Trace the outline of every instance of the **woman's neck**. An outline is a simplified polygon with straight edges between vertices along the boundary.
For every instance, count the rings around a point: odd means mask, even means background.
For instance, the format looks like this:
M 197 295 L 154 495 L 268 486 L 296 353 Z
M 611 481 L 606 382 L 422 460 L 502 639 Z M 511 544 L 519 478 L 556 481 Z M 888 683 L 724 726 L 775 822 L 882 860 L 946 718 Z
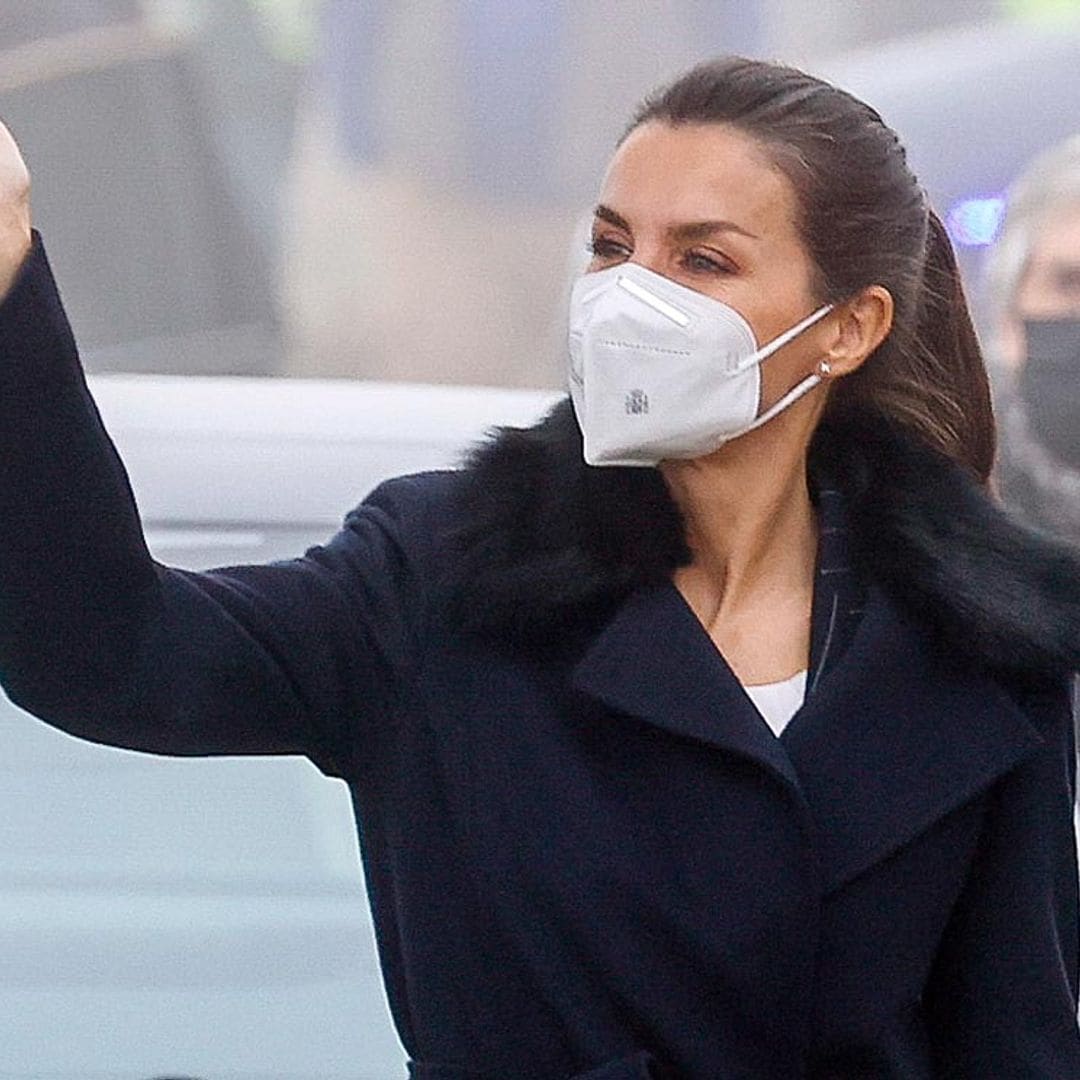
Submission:
M 806 467 L 806 441 L 791 437 L 778 422 L 772 431 L 766 427 L 735 440 L 706 458 L 662 463 L 661 471 L 687 525 L 687 539 L 694 563 L 676 577 L 678 585 L 708 629 L 744 611 L 807 606 L 812 593 L 817 543 L 817 518 L 809 496 Z

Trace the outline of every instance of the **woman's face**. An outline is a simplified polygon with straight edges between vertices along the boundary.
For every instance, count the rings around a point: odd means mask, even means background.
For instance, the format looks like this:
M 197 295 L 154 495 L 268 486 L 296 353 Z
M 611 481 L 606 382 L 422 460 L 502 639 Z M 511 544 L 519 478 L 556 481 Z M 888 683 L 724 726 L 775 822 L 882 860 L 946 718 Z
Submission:
M 797 204 L 792 185 L 753 138 L 720 124 L 671 125 L 650 121 L 634 130 L 617 150 L 605 176 L 592 227 L 592 272 L 629 260 L 731 306 L 749 322 L 760 346 L 769 342 L 821 306 L 812 289 L 814 265 L 796 230 Z M 823 354 L 824 329 L 819 322 L 762 364 L 762 409 L 768 407 L 812 371 Z

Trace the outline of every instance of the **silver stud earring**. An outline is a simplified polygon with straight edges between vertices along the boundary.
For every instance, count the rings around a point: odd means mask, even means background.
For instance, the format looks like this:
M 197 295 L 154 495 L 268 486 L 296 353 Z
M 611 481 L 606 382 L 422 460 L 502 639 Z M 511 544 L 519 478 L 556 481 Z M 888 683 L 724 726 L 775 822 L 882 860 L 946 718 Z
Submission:
M 831 373 L 831 366 L 828 360 L 822 359 L 818 365 L 818 373 L 821 378 L 828 378 Z

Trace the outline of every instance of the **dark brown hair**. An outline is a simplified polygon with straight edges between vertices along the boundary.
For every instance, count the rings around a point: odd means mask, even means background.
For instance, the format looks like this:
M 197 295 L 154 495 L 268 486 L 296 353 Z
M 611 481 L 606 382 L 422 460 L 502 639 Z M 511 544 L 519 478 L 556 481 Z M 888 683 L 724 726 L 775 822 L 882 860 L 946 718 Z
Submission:
M 798 228 L 817 270 L 818 301 L 839 303 L 871 285 L 882 285 L 892 294 L 895 308 L 893 328 L 883 343 L 858 371 L 834 384 L 825 417 L 839 419 L 852 414 L 866 420 L 876 414 L 914 433 L 931 446 L 969 469 L 981 482 L 987 483 L 995 453 L 995 430 L 988 379 L 949 238 L 908 165 L 902 144 L 875 110 L 848 93 L 791 67 L 736 57 L 725 57 L 698 66 L 646 98 L 625 134 L 646 122 L 727 124 L 759 141 L 793 186 L 799 207 Z

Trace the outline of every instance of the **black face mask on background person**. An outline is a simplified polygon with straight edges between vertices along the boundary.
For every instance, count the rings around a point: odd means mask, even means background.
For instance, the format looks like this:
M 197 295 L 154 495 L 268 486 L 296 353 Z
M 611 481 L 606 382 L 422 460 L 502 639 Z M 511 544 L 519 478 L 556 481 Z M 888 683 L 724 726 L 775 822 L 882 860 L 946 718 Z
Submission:
M 1030 435 L 1058 460 L 1073 469 L 1080 470 L 1080 316 L 1048 320 L 1025 320 L 1026 359 L 1019 377 L 1019 391 L 1026 408 Z

